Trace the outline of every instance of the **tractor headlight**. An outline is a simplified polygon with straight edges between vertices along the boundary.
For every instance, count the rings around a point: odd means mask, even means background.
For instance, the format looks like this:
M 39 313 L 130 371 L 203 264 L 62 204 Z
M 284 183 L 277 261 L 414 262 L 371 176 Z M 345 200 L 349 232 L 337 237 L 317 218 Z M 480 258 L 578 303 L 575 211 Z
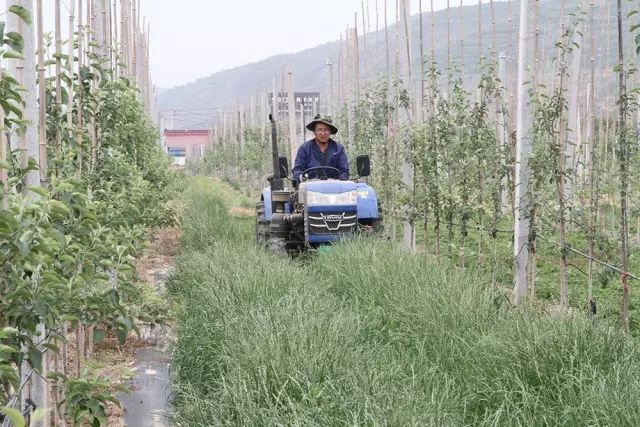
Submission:
M 357 191 L 355 190 L 345 192 L 329 194 L 311 191 L 308 191 L 306 197 L 306 202 L 308 206 L 329 205 L 353 205 L 357 204 Z

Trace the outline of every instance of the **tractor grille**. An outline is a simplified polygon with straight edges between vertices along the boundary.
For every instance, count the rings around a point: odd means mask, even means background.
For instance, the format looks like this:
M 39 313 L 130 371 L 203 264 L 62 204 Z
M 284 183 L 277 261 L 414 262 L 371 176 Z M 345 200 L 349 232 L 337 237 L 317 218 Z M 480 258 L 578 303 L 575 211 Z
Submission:
M 316 235 L 331 235 L 350 234 L 354 232 L 357 226 L 357 216 L 356 212 L 321 212 L 308 213 L 308 219 L 309 233 Z

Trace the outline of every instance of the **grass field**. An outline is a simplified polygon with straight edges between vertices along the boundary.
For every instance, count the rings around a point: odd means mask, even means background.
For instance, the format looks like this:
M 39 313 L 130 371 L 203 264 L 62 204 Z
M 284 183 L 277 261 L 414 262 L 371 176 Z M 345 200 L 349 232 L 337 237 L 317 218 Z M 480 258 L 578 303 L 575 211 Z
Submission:
M 223 184 L 198 178 L 186 194 L 187 206 L 184 214 L 182 251 L 170 291 L 179 309 L 172 363 L 175 370 L 175 426 L 237 425 L 617 425 L 640 425 L 640 352 L 636 343 L 602 321 L 594 326 L 584 315 L 547 316 L 531 308 L 513 309 L 504 294 L 493 287 L 487 274 L 427 263 L 423 257 L 407 255 L 388 242 L 369 238 L 345 242 L 309 259 L 293 261 L 268 254 L 253 242 L 253 218 L 230 216 L 230 203 L 249 204 Z

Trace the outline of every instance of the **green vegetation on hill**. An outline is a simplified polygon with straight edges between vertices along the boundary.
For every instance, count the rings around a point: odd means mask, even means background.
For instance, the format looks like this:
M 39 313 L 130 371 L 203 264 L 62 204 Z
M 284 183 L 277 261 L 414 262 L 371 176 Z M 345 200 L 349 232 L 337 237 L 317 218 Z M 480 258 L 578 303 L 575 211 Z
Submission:
M 183 222 L 183 248 L 170 291 L 180 307 L 173 361 L 175 372 L 175 426 L 234 424 L 259 425 L 637 425 L 640 421 L 640 408 L 634 400 L 640 390 L 640 349 L 615 328 L 594 324 L 581 315 L 573 317 L 546 316 L 529 309 L 515 309 L 477 273 L 426 263 L 424 258 L 403 253 L 389 242 L 367 239 L 342 243 L 305 261 L 294 261 L 270 255 L 252 241 L 253 218 L 235 219 L 228 214 L 229 187 L 209 180 L 196 180 L 187 195 L 187 206 Z

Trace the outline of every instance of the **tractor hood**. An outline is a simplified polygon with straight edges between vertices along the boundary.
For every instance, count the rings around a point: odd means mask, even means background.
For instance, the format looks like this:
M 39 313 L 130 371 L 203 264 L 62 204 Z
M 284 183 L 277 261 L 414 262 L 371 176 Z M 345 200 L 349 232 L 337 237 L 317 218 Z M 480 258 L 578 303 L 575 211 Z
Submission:
M 356 184 L 352 181 L 328 180 L 320 180 L 316 181 L 308 181 L 301 184 L 301 189 L 305 189 L 302 191 L 310 191 L 328 194 L 344 193 L 344 192 L 356 190 Z
M 308 181 L 301 184 L 300 189 L 301 200 L 308 210 L 321 210 L 325 207 L 351 209 L 355 209 L 357 202 L 357 187 L 355 183 L 351 181 L 327 180 L 319 180 L 317 181 Z

